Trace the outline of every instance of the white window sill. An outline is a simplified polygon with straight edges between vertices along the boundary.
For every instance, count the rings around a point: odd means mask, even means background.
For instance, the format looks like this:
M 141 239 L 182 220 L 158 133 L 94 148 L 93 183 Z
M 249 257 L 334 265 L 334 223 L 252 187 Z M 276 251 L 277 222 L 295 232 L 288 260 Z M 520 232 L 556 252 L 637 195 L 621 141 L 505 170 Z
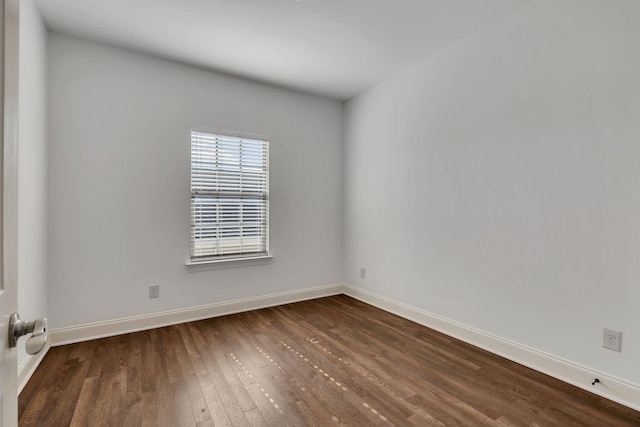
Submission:
M 262 256 L 235 258 L 217 259 L 202 261 L 186 261 L 185 264 L 188 271 L 193 272 L 224 269 L 247 267 L 269 264 L 273 258 L 273 255 L 260 255 Z

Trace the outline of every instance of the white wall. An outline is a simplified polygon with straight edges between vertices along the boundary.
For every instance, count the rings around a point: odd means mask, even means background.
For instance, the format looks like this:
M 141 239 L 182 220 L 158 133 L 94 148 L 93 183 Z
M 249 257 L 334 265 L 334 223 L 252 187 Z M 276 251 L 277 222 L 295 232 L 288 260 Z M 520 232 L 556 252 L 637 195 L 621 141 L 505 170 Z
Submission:
M 32 320 L 47 316 L 47 140 L 46 96 L 47 92 L 47 31 L 32 0 L 21 0 L 20 5 L 19 98 L 18 199 L 19 222 L 18 227 L 18 309 L 23 320 Z M 28 357 L 21 342 L 18 348 L 19 354 L 19 365 L 23 364 Z
M 341 280 L 341 185 L 342 103 L 259 84 L 56 34 L 49 33 L 49 101 L 50 125 L 49 170 L 49 311 L 53 328 L 156 312 L 335 283 Z M 275 257 L 269 265 L 211 271 L 188 272 L 184 264 L 189 255 L 189 130 L 193 125 L 269 135 L 270 139 L 271 248 Z M 161 284 L 161 298 L 148 299 L 148 284 Z
M 348 102 L 345 125 L 345 278 L 348 283 L 377 294 L 640 385 L 640 309 L 640 78 L 640 2 L 633 0 L 538 0 Z M 601 348 L 603 326 L 624 332 L 622 354 Z M 359 267 L 367 267 L 366 280 L 359 277 Z

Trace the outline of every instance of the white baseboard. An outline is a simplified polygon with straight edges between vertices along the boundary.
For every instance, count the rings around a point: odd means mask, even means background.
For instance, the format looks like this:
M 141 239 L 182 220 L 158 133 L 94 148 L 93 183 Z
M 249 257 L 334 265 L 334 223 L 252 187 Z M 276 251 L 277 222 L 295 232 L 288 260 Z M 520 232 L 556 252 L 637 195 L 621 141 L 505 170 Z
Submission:
M 50 348 L 50 344 L 46 344 L 44 348 L 38 354 L 34 355 L 27 355 L 26 359 L 22 362 L 18 368 L 18 395 L 20 394 L 33 374 L 44 358 Z
M 339 294 L 343 294 L 343 284 L 329 285 L 256 297 L 237 300 L 151 314 L 124 318 L 107 321 L 50 330 L 50 341 L 52 346 L 56 346 L 112 336 L 193 321 L 253 310 L 312 299 Z
M 350 285 L 344 284 L 344 290 L 345 294 L 381 309 L 448 335 L 565 382 L 626 406 L 640 411 L 640 386 L 625 381 L 536 350 L 489 334 L 424 311 L 369 292 Z M 591 384 L 596 377 L 601 382 L 595 386 Z
M 347 284 L 334 284 L 300 290 L 163 312 L 108 321 L 50 330 L 50 338 L 51 346 L 56 346 L 198 320 L 339 294 L 343 293 L 359 300 L 443 333 L 578 387 L 587 391 L 640 411 L 640 387 L 625 381 L 519 344 L 501 338 L 355 287 Z M 48 347 L 40 355 L 27 359 L 19 369 L 19 382 L 21 390 L 46 353 Z M 591 383 L 596 376 L 600 381 L 598 385 L 592 387 Z

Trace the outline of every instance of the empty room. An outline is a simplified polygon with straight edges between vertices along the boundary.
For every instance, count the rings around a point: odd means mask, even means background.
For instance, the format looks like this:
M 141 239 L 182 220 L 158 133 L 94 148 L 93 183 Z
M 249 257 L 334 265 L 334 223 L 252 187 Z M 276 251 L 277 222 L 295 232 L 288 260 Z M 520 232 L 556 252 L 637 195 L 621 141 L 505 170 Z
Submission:
M 127 426 L 640 426 L 640 5 L 635 0 L 2 0 L 2 254 L 0 292 L 2 328 L 0 427 Z

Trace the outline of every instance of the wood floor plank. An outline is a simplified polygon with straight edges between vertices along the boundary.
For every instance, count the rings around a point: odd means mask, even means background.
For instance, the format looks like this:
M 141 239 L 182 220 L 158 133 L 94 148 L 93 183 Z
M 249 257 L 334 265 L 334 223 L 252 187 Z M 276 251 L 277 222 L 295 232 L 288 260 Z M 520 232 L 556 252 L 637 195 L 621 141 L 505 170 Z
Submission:
M 251 410 L 244 413 L 250 425 L 256 427 L 267 427 L 268 425 L 262 416 L 258 408 L 255 408 Z
M 229 325 L 230 336 L 235 338 L 233 347 L 234 352 L 233 358 L 239 375 L 265 421 L 270 425 L 305 425 L 305 420 L 297 414 L 303 405 L 298 399 L 290 384 L 287 380 L 287 372 L 271 363 L 259 350 L 261 344 L 255 334 L 259 333 L 259 320 L 254 316 L 246 316 L 241 323 Z M 243 334 L 246 328 L 252 329 L 252 334 Z M 295 404 L 294 408 L 288 407 Z
M 48 397 L 49 392 L 43 388 L 34 396 L 33 394 L 29 394 L 30 398 L 29 403 L 20 415 L 20 426 L 28 427 L 35 426 L 40 416 L 44 410 Z
M 86 342 L 51 349 L 19 397 L 19 423 L 21 427 L 98 426 L 195 426 L 199 427 L 274 426 L 452 426 L 611 427 L 640 426 L 640 413 L 427 328 L 342 295 Z
M 51 410 L 49 414 L 52 425 L 69 425 L 78 402 L 84 381 L 90 364 L 87 361 L 78 363 L 72 376 L 64 391 L 59 392 L 65 394 L 58 399 L 56 404 Z
M 168 378 L 168 363 L 164 351 L 162 330 L 156 329 L 150 331 L 151 339 L 151 349 L 157 374 L 154 383 L 154 388 L 156 399 L 155 409 L 157 412 L 157 426 L 176 426 L 178 423 L 178 419 L 174 400 L 171 387 Z M 177 342 L 176 345 L 181 345 Z
M 80 393 L 76 402 L 70 425 L 79 427 L 89 425 L 93 417 L 93 413 L 95 409 L 95 405 L 94 405 L 98 391 L 98 383 L 99 381 L 97 377 L 88 377 L 84 379 Z M 22 420 L 20 424 L 22 425 Z
M 141 344 L 141 333 L 134 333 L 129 335 L 129 356 L 127 360 L 127 365 L 126 370 L 127 374 L 126 395 L 126 414 L 124 424 L 125 427 L 141 426 L 142 422 L 142 367 Z
M 201 354 L 205 354 L 204 363 L 218 397 L 219 397 L 226 416 L 233 426 L 248 426 L 249 424 L 240 405 L 234 395 L 231 387 L 227 381 L 222 369 L 219 364 L 218 359 L 219 358 L 226 364 L 226 360 L 224 357 L 216 357 L 216 353 L 220 353 L 216 341 L 215 333 L 205 321 L 202 331 L 203 338 L 199 341 Z
M 352 405 L 347 407 L 342 400 L 335 400 L 335 404 L 327 404 L 324 394 L 333 395 L 336 390 L 331 388 L 320 371 L 320 367 L 312 360 L 306 361 L 298 355 L 291 352 L 283 343 L 295 346 L 301 345 L 305 340 L 308 331 L 301 329 L 295 330 L 284 327 L 280 322 L 282 318 L 268 322 L 265 318 L 259 323 L 257 336 L 259 343 L 258 350 L 271 365 L 279 369 L 284 365 L 281 374 L 285 376 L 299 388 L 298 397 L 320 421 L 322 425 L 335 424 L 336 420 L 344 420 L 353 418 L 360 414 L 358 407 Z M 260 318 L 264 313 L 259 312 L 254 314 Z
M 196 423 L 189 399 L 189 397 L 186 386 L 182 381 L 171 384 L 172 394 L 176 412 L 177 422 L 176 427 L 192 427 L 196 425 Z
M 224 405 L 209 373 L 209 369 L 215 370 L 216 366 L 206 341 L 202 334 L 203 329 L 207 327 L 206 322 L 195 322 L 189 325 L 193 340 L 194 348 L 200 355 L 202 362 L 203 372 L 196 376 L 200 388 L 210 417 L 214 425 L 219 426 L 232 426 L 228 418 L 224 409 Z
M 214 425 L 220 427 L 231 427 L 231 423 L 225 411 L 223 402 L 218 393 L 209 374 L 207 373 L 198 376 L 198 380 L 204 396 L 208 408 L 211 415 L 211 419 Z
M 246 390 L 244 388 L 240 379 L 236 374 L 232 364 L 231 355 L 232 349 L 227 348 L 223 349 L 222 344 L 220 339 L 212 339 L 209 348 L 210 353 L 213 357 L 231 393 L 231 396 L 228 396 L 229 399 L 235 401 L 235 403 L 244 413 L 257 407 Z
M 142 392 L 140 409 L 141 411 L 141 426 L 146 427 L 154 427 L 160 425 L 158 418 L 158 412 L 156 411 L 157 401 L 157 397 L 155 391 L 145 391 L 147 392 Z
M 42 399 L 46 399 L 47 395 L 42 392 L 46 387 L 47 383 L 51 381 L 51 372 L 58 372 L 67 360 L 75 358 L 66 352 L 51 352 L 51 354 L 48 353 L 40 365 L 40 369 L 36 370 L 20 395 L 24 398 L 19 399 L 18 410 L 19 417 L 28 416 L 25 412 L 29 412 L 28 418 L 33 418 L 35 411 L 34 407 L 42 403 Z
M 180 337 L 184 345 L 184 347 L 178 349 L 178 360 L 182 367 L 182 381 L 184 382 L 195 422 L 198 424 L 211 418 L 208 407 L 198 380 L 197 375 L 207 373 L 206 367 L 203 362 L 200 354 L 197 349 L 187 325 L 179 325 Z
M 154 355 L 154 350 L 152 340 L 151 331 L 144 331 L 140 333 L 141 357 L 142 364 L 141 379 L 142 393 L 148 392 L 155 393 L 156 389 L 156 384 L 158 377 L 161 374 L 160 369 L 157 365 L 158 361 L 157 355 Z M 178 364 L 170 363 L 170 367 L 174 367 Z M 169 381 L 169 374 L 167 371 L 167 381 Z

